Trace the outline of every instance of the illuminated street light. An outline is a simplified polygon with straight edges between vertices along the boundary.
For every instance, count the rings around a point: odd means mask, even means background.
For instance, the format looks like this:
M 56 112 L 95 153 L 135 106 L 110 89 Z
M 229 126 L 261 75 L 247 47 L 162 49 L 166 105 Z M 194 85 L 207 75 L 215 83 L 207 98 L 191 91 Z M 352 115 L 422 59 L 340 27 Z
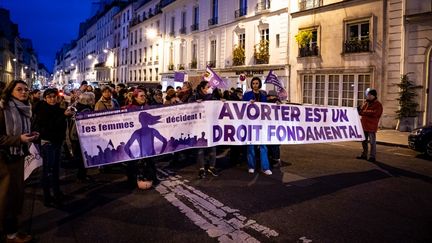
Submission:
M 17 59 L 15 58 L 12 59 L 14 63 L 14 79 L 18 78 L 17 77 Z
M 149 29 L 146 34 L 149 39 L 153 39 L 157 37 L 157 31 L 154 29 Z
M 89 54 L 88 54 L 87 58 L 90 60 L 93 59 L 93 55 Z
M 28 68 L 28 66 L 23 67 L 27 70 Z
M 76 65 L 73 63 L 69 64 L 73 67 Z

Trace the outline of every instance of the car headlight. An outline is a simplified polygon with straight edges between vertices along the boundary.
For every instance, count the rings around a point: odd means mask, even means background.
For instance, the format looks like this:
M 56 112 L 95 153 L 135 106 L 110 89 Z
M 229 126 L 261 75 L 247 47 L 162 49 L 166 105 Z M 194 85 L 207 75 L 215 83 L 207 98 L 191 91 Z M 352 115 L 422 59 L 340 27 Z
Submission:
M 411 133 L 411 135 L 420 135 L 422 133 L 423 129 L 421 128 L 417 129 L 414 129 Z

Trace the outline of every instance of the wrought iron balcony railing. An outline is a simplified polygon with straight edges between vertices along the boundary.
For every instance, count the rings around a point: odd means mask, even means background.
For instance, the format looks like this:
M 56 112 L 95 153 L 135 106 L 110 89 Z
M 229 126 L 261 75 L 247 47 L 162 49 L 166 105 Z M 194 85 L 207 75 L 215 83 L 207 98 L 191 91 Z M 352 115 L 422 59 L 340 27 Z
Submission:
M 194 23 L 196 24 L 192 24 L 191 27 L 191 31 L 195 31 L 199 30 L 199 23 Z
M 193 62 L 189 63 L 189 68 L 192 69 L 197 69 L 197 61 L 191 61 Z
M 248 8 L 244 7 L 242 8 L 241 8 L 235 11 L 235 18 L 238 18 L 246 15 L 247 13 L 247 9 Z
M 361 40 L 351 40 L 345 41 L 344 46 L 344 53 L 350 53 L 369 52 L 370 50 L 370 40 L 368 39 L 365 39 Z
M 216 60 L 210 60 L 212 61 L 208 61 L 207 64 L 208 67 L 215 68 L 216 66 Z
M 323 5 L 323 0 L 299 0 L 299 10 L 301 11 L 309 9 L 311 9 L 319 7 Z
M 312 46 L 308 45 L 304 47 L 300 48 L 299 49 L 299 57 L 305 57 L 314 56 L 318 56 L 319 50 L 318 46 L 314 44 Z
M 184 26 L 185 27 L 181 27 L 179 31 L 181 35 L 182 34 L 186 34 L 186 27 Z
M 218 24 L 218 17 L 212 17 L 214 18 L 210 18 L 208 21 L 208 26 L 212 26 Z
M 256 6 L 255 11 L 258 13 L 263 11 L 271 9 L 270 8 L 270 0 L 262 0 L 258 2 Z

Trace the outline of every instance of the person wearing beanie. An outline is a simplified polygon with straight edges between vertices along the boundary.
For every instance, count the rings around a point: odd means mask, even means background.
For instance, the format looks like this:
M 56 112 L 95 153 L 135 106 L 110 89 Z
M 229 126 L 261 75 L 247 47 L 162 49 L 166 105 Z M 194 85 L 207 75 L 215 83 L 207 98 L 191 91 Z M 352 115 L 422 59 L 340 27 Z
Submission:
M 383 110 L 382 104 L 377 100 L 377 91 L 374 89 L 370 89 L 367 93 L 365 101 L 359 110 L 359 114 L 361 117 L 361 122 L 364 132 L 365 136 L 365 140 L 362 141 L 363 153 L 359 156 L 357 156 L 357 159 L 362 159 L 367 160 L 371 162 L 376 162 L 376 134 L 378 127 L 379 120 L 382 114 Z M 369 158 L 367 157 L 368 153 L 368 143 L 370 143 L 370 151 Z

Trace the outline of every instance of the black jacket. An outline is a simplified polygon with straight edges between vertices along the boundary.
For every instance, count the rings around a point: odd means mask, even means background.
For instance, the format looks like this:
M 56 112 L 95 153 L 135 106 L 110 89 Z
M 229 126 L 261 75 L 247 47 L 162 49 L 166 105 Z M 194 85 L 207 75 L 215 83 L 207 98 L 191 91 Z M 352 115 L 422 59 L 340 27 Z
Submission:
M 34 124 L 34 130 L 40 132 L 40 139 L 49 141 L 54 144 L 61 144 L 65 138 L 66 134 L 66 116 L 64 115 L 65 109 L 60 108 L 58 105 L 49 105 L 44 101 L 40 105 L 39 109 L 35 115 Z

